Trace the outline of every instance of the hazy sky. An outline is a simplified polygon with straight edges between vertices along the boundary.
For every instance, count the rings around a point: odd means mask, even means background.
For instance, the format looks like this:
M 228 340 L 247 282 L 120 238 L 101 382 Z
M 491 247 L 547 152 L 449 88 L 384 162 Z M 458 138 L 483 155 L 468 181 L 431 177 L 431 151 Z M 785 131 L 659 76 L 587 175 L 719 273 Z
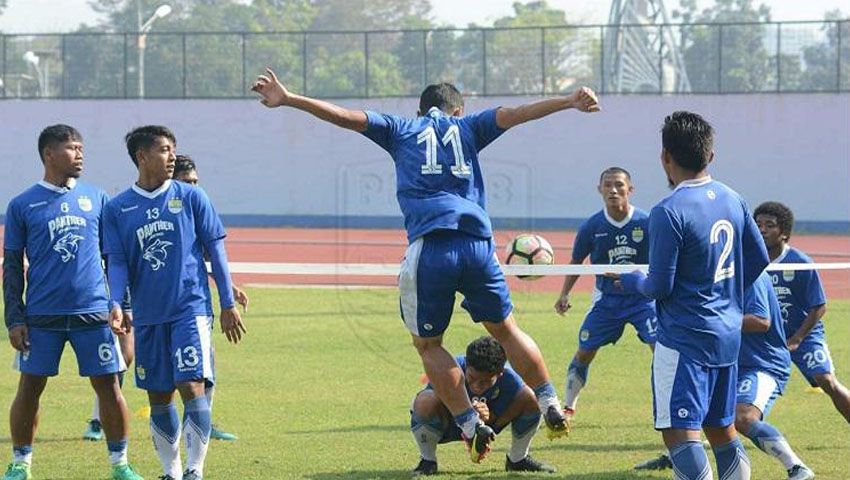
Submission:
M 6 33 L 65 32 L 75 29 L 80 23 L 94 24 L 98 18 L 88 5 L 88 0 L 8 0 L 8 7 L 0 18 L 0 30 Z M 490 25 L 493 20 L 511 13 L 514 0 L 431 0 L 438 23 L 451 23 L 458 26 L 464 26 L 472 22 L 482 25 Z M 850 14 L 847 0 L 761 0 L 772 8 L 773 20 L 822 20 L 824 12 L 841 7 L 844 14 Z M 549 0 L 550 5 L 566 11 L 571 23 L 603 23 L 607 20 L 610 0 Z M 668 11 L 679 5 L 678 0 L 667 0 Z M 700 0 L 701 5 L 711 5 L 712 0 Z

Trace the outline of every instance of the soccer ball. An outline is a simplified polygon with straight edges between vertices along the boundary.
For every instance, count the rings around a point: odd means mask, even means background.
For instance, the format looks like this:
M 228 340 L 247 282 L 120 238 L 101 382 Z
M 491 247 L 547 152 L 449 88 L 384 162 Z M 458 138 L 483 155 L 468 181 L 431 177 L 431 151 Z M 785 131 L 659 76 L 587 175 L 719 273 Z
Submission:
M 554 253 L 550 244 L 542 236 L 527 233 L 523 233 L 516 236 L 506 247 L 506 264 L 534 265 L 549 265 L 554 263 Z M 525 280 L 535 280 L 540 278 L 540 276 L 530 275 L 520 275 L 519 278 Z

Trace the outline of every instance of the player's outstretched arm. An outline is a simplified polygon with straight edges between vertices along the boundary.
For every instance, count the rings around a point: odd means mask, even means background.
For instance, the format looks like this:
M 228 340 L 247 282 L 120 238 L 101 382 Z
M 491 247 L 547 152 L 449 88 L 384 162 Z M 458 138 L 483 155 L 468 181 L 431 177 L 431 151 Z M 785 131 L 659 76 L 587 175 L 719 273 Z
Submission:
M 516 107 L 500 107 L 496 113 L 496 124 L 503 129 L 507 129 L 534 120 L 538 119 L 559 111 L 572 108 L 585 112 L 599 112 L 600 108 L 597 97 L 594 91 L 587 87 L 581 87 L 570 95 L 565 97 L 552 98 Z
M 283 106 L 287 106 L 301 110 L 340 127 L 363 133 L 367 128 L 367 117 L 364 111 L 352 110 L 324 101 L 292 93 L 282 84 L 271 69 L 267 67 L 266 74 L 258 76 L 251 89 L 262 97 L 260 102 L 267 107 L 272 108 Z

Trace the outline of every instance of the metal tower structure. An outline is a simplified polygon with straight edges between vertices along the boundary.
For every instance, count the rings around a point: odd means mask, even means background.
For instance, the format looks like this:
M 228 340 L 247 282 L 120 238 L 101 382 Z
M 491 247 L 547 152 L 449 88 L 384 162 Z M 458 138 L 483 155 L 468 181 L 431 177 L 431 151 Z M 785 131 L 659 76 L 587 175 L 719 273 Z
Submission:
M 670 22 L 663 0 L 612 0 L 608 25 L 604 37 L 604 88 L 606 92 L 689 92 L 691 88 L 685 67 L 673 29 L 667 26 Z

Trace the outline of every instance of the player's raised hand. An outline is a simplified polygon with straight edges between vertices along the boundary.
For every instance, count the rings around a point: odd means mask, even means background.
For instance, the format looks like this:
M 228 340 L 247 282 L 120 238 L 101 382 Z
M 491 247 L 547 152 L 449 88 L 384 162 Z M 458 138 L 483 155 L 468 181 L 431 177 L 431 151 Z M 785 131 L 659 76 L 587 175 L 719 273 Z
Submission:
M 222 331 L 231 343 L 238 344 L 241 339 L 243 334 L 247 333 L 245 326 L 242 322 L 241 317 L 236 307 L 231 307 L 222 310 L 220 322 Z
M 242 306 L 243 310 L 243 313 L 247 311 L 249 300 L 247 293 L 235 285 L 232 285 L 232 292 L 235 300 L 238 304 Z
M 9 330 L 8 335 L 11 344 L 15 350 L 22 352 L 28 352 L 30 345 L 28 334 L 28 329 L 26 325 L 16 325 Z
M 582 87 L 573 92 L 569 97 L 573 107 L 583 112 L 596 112 L 600 111 L 598 99 L 594 91 L 588 87 Z
M 287 105 L 291 94 L 279 80 L 271 68 L 267 68 L 265 74 L 259 75 L 257 79 L 252 86 L 251 90 L 261 95 L 260 102 L 267 107 L 272 108 Z
M 109 325 L 112 331 L 117 335 L 124 335 L 126 332 L 124 328 L 124 323 L 125 321 L 124 314 L 120 306 L 114 305 L 110 312 L 109 317 Z
M 554 306 L 555 310 L 559 315 L 564 316 L 565 314 L 572 306 L 569 301 L 569 294 L 564 294 L 559 297 Z

